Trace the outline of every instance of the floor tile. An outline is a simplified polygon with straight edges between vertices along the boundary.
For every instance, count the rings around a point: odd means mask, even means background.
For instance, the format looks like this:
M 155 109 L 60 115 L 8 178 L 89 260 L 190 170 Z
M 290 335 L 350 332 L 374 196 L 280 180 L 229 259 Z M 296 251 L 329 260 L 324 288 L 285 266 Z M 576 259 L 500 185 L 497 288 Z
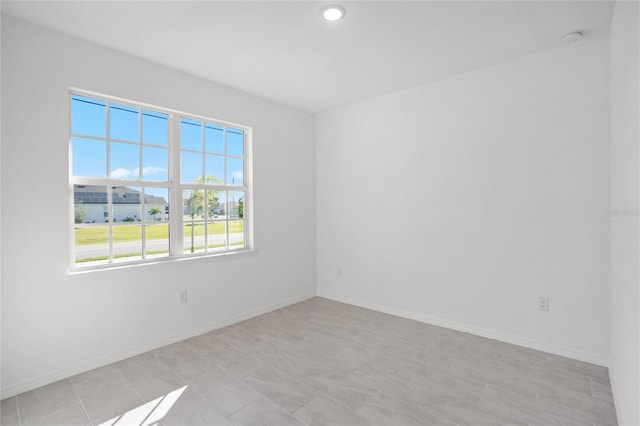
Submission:
M 383 426 L 392 425 L 423 426 L 421 425 L 443 425 L 449 423 L 441 418 L 435 413 L 431 413 L 427 410 L 422 410 L 417 407 L 381 394 L 376 394 L 365 403 L 357 412 L 361 416 L 365 418 L 370 424 Z
M 438 389 L 433 389 L 418 408 L 433 415 L 437 415 L 440 420 L 457 424 L 465 424 L 469 423 L 481 425 L 494 424 L 512 425 L 525 424 L 527 422 L 520 422 L 517 416 L 510 416 L 494 412 L 482 407 L 476 402 L 472 402 L 467 399 L 460 398 L 449 393 Z
M 432 348 L 420 347 L 402 342 L 393 342 L 380 351 L 389 357 L 395 358 L 402 362 L 402 367 L 406 366 L 407 363 L 412 362 L 420 365 L 424 365 L 428 364 L 430 360 L 429 355 L 433 354 L 436 350 Z
M 150 401 L 155 399 L 184 386 L 185 382 L 178 377 L 172 370 L 150 353 L 146 353 L 123 361 L 116 364 L 125 377 L 132 385 L 136 392 L 141 396 L 144 401 Z
M 21 423 L 25 425 L 30 424 L 43 417 L 57 412 L 63 409 L 81 403 L 68 378 L 39 388 L 19 395 L 17 397 L 17 402 Z
M 74 405 L 63 408 L 62 409 L 48 415 L 28 422 L 29 423 L 22 423 L 22 426 L 91 426 L 91 423 L 81 404 L 79 403 Z M 4 423 L 1 425 L 5 426 Z
M 480 399 L 488 384 L 476 380 L 456 375 L 446 371 L 435 369 L 429 366 L 425 366 L 420 368 L 408 368 L 399 370 L 397 374 L 402 378 L 409 381 L 417 381 L 431 388 L 468 401 L 476 404 Z
M 334 370 L 324 364 L 319 364 L 310 360 L 286 347 L 278 346 L 266 349 L 260 353 L 260 360 L 265 363 L 274 367 L 286 373 L 291 376 L 301 379 L 305 377 L 313 377 L 332 373 Z
M 418 369 L 423 368 L 426 366 L 425 362 L 421 362 L 408 358 L 397 352 L 389 350 L 397 344 L 393 343 L 387 350 L 382 351 L 372 350 L 366 354 L 366 363 L 362 365 L 369 365 L 392 374 L 394 374 L 403 369 Z
M 214 364 L 237 377 L 243 378 L 264 365 L 259 361 L 257 357 L 250 355 L 231 344 L 221 339 L 214 333 L 208 333 L 188 340 L 184 342 L 186 343 L 202 356 L 205 360 Z
M 459 341 L 458 337 L 444 336 L 438 329 L 417 329 L 410 327 L 402 326 L 402 330 L 399 333 L 398 340 L 404 343 L 418 347 L 429 351 L 446 349 L 451 350 L 464 346 L 464 343 Z
M 360 328 L 351 326 L 346 326 L 342 324 L 339 324 L 328 327 L 330 332 L 346 340 L 352 341 L 364 346 L 376 349 L 383 349 L 389 346 L 393 341 L 390 339 L 376 335 Z
M 546 358 L 547 354 L 543 352 L 503 342 L 466 333 L 463 333 L 463 340 L 472 345 L 478 347 L 482 347 L 492 351 L 500 353 L 502 355 L 529 361 L 532 362 L 543 362 Z
M 459 344 L 450 349 L 445 351 L 448 355 L 454 359 L 475 362 L 498 362 L 503 356 L 501 353 L 492 349 L 474 345 L 472 344 Z
M 19 420 L 17 404 L 17 397 L 13 397 L 2 400 L 0 404 L 0 425 L 5 426 L 19 426 Z
M 127 412 L 140 406 L 144 403 L 129 383 L 115 364 L 112 364 L 72 377 L 71 380 L 92 422 L 97 424 Z
M 228 327 L 216 331 L 216 336 L 220 339 L 234 346 L 244 353 L 254 353 L 262 350 L 272 345 L 272 342 L 270 341 L 264 336 L 257 334 L 252 334 L 242 329 L 241 327 L 236 325 Z
M 568 426 L 594 425 L 595 420 L 594 416 L 590 413 L 585 411 L 575 409 L 570 406 L 568 406 L 562 401 L 553 398 L 549 398 L 539 395 L 536 403 L 539 407 L 550 406 L 555 407 L 559 406 L 567 408 L 565 409 L 567 410 L 561 413 L 561 417 L 564 423 Z M 540 422 L 535 422 L 537 426 L 544 426 L 544 424 L 540 424 Z
M 6 426 L 46 425 L 51 426 L 134 424 L 138 426 L 255 425 L 350 425 L 368 424 L 389 426 L 408 425 L 481 425 L 577 426 L 616 425 L 617 421 L 607 369 L 599 366 L 354 306 L 316 297 L 297 304 L 94 370 L 2 401 L 1 423 Z
M 561 395 L 567 392 L 577 393 L 587 396 L 591 396 L 591 378 L 569 371 L 556 368 L 551 368 L 541 363 L 509 357 L 503 357 L 499 364 L 508 372 L 534 382 L 538 383 L 544 388 L 544 392 L 550 397 L 555 396 L 552 394 Z
M 224 416 L 217 412 L 213 406 L 193 390 L 187 387 L 180 395 L 170 401 L 170 405 L 156 414 L 164 426 L 188 426 L 186 425 L 228 426 L 229 423 Z
M 455 361 L 450 370 L 453 374 L 475 380 L 501 387 L 519 393 L 534 399 L 538 390 L 539 384 L 525 378 L 510 371 L 503 365 L 498 363 L 461 361 Z
M 538 394 L 538 398 L 544 398 L 556 401 L 557 403 L 570 408 L 579 408 L 583 400 L 592 397 L 581 392 L 576 392 L 566 388 L 543 383 L 539 385 Z
M 260 319 L 265 326 L 281 330 L 288 332 L 293 339 L 300 340 L 300 338 L 295 333 L 299 332 L 308 327 L 303 316 L 286 308 L 283 308 L 260 316 Z
M 610 384 L 603 384 L 596 380 L 592 380 L 591 386 L 592 396 L 593 397 L 613 404 L 613 398 L 611 386 Z
M 293 415 L 309 426 L 336 425 L 345 425 L 354 426 L 371 424 L 367 419 L 353 411 L 323 396 L 319 396 L 312 400 Z
M 285 410 L 267 399 L 263 398 L 251 403 L 229 416 L 227 419 L 231 424 L 241 426 L 303 426 L 304 424 Z
M 431 388 L 430 384 L 399 377 L 397 374 L 390 373 L 387 371 L 370 365 L 366 365 L 350 373 L 348 377 L 357 384 L 366 388 L 370 388 L 374 389 L 379 393 L 401 400 L 416 406 L 423 400 Z
M 367 352 L 367 348 L 340 339 L 335 342 L 317 343 L 320 339 L 313 339 L 308 344 L 299 344 L 299 349 L 298 354 L 305 357 L 310 360 L 328 367 L 334 370 L 346 373 L 364 364 L 366 360 L 363 354 Z
M 610 383 L 608 369 L 604 367 L 580 361 L 567 358 L 552 354 L 545 354 L 544 364 L 550 367 L 561 369 L 561 370 L 590 377 L 602 383 Z
M 289 412 L 294 412 L 317 396 L 317 393 L 301 382 L 271 367 L 265 365 L 260 369 L 241 380 L 272 401 Z
M 235 377 L 220 369 L 212 366 L 209 370 L 201 374 L 191 377 L 185 377 L 187 384 L 211 403 L 216 410 L 221 414 L 226 416 L 236 411 L 246 405 L 260 398 L 260 394 L 252 388 Z
M 191 347 L 201 354 L 206 355 L 215 359 L 216 356 L 223 354 L 230 354 L 237 355 L 241 353 L 240 350 L 230 343 L 222 339 L 214 332 L 208 333 L 191 338 L 184 341 L 185 344 Z
M 449 371 L 455 361 L 460 360 L 453 357 L 452 353 L 445 351 L 437 350 L 432 352 L 427 355 L 427 359 L 426 364 L 431 369 L 437 369 L 443 371 Z
M 614 404 L 597 398 L 586 398 L 581 401 L 580 406 L 572 409 L 573 412 L 585 413 L 592 416 L 595 419 L 596 423 L 605 424 L 617 424 L 617 418 Z
M 191 346 L 183 342 L 180 342 L 175 344 L 163 347 L 159 349 L 152 351 L 153 355 L 180 377 L 188 377 L 201 374 L 214 365 L 213 363 L 208 361 L 206 357 L 198 352 Z
M 340 372 L 333 373 L 319 376 L 309 377 L 308 381 L 315 389 L 319 389 L 322 394 L 348 408 L 355 410 L 359 408 L 377 392 L 375 388 L 369 385 L 364 382 L 355 380 Z
M 529 397 L 516 392 L 489 385 L 480 402 L 480 406 L 501 416 L 508 418 L 517 419 L 518 421 L 532 425 L 565 425 L 570 415 L 570 409 L 556 403 L 552 400 L 548 399 L 538 399 Z

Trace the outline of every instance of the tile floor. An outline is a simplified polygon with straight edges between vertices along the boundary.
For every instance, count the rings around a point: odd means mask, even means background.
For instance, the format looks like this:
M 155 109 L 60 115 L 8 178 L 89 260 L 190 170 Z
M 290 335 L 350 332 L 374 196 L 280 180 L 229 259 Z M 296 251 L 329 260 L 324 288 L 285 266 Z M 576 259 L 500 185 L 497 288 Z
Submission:
M 451 425 L 470 424 L 513 425 L 617 425 L 607 369 L 601 367 L 319 298 L 309 300 L 209 333 L 72 377 L 2 401 L 1 425 L 5 426 L 48 425 L 177 425 Z

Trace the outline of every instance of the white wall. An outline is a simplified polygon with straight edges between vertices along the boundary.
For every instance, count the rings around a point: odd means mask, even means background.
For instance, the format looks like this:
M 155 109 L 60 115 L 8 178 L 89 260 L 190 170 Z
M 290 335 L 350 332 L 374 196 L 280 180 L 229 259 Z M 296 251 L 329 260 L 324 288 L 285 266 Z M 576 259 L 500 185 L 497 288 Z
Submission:
M 315 209 L 314 118 L 306 114 L 152 63 L 103 48 L 10 18 L 2 17 L 2 396 L 5 397 L 87 369 L 201 332 L 237 318 L 274 308 L 315 294 Z M 69 199 L 67 153 L 68 140 L 69 86 L 85 89 L 251 126 L 254 134 L 255 217 L 255 239 L 259 254 L 235 260 L 185 262 L 66 277 L 69 260 L 68 214 Z M 295 206 L 284 216 L 281 202 L 284 195 L 295 201 Z M 183 288 L 189 291 L 189 304 L 179 305 L 178 292 Z M 41 208 L 47 208 L 47 220 L 42 220 Z
M 608 91 L 608 38 L 591 39 L 485 69 L 323 113 L 316 118 L 317 244 L 318 289 L 320 295 L 606 365 L 609 354 L 608 221 L 603 214 L 608 205 L 609 106 Z M 538 311 L 538 296 L 551 297 L 551 312 Z
M 640 77 L 639 58 L 639 10 L 637 2 L 617 1 L 615 7 L 610 38 L 611 102 L 611 208 L 622 212 L 610 219 L 611 242 L 611 357 L 610 373 L 619 422 L 623 425 L 640 425 L 640 349 L 640 344 L 639 243 L 638 211 L 639 206 L 639 140 L 640 136 L 639 81 Z

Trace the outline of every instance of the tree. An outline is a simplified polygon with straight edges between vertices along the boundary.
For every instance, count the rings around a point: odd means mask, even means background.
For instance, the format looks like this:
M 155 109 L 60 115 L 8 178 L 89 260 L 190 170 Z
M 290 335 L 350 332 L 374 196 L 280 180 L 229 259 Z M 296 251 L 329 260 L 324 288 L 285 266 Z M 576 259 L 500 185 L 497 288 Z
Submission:
M 184 200 L 184 205 L 186 209 L 186 213 L 190 215 L 192 220 L 197 216 L 202 218 L 204 215 L 204 209 L 203 190 L 192 189 Z M 207 205 L 209 216 L 213 216 L 214 210 L 218 208 L 220 204 L 219 201 L 219 196 L 220 190 L 214 189 L 206 189 Z M 213 176 L 208 175 L 205 179 L 205 183 L 219 185 L 223 183 L 220 180 Z M 203 181 L 202 177 L 196 178 L 196 183 L 202 183 Z
M 243 197 L 240 197 L 238 201 L 238 216 L 241 218 L 243 218 L 243 212 L 244 208 L 243 203 Z
M 85 208 L 82 205 L 82 201 L 78 200 L 76 200 L 74 204 L 74 220 L 76 224 L 83 223 L 86 221 L 87 215 Z
M 199 189 L 192 189 L 184 200 L 185 213 L 190 214 L 192 222 L 196 216 L 204 217 L 204 205 L 203 190 Z M 213 217 L 215 209 L 219 207 L 219 199 L 218 197 L 220 190 L 214 189 L 206 189 L 207 205 L 209 216 Z M 205 183 L 219 185 L 223 183 L 220 180 L 213 176 L 208 175 L 205 179 Z M 191 253 L 195 252 L 195 235 L 194 224 L 191 222 Z M 196 183 L 202 183 L 203 181 L 202 177 L 196 178 Z
M 148 212 L 148 214 L 152 215 L 155 222 L 156 218 L 156 215 L 161 213 L 161 209 L 157 207 L 152 207 Z

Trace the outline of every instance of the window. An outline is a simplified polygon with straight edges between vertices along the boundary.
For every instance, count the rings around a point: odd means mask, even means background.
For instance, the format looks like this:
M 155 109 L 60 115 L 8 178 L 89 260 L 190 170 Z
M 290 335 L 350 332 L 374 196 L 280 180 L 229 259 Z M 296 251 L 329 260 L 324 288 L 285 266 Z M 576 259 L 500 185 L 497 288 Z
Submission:
M 72 226 L 72 268 L 94 268 L 129 262 L 141 262 L 161 258 L 174 258 L 231 252 L 250 248 L 250 188 L 247 175 L 250 128 L 108 97 L 71 91 L 70 183 L 73 189 Z

